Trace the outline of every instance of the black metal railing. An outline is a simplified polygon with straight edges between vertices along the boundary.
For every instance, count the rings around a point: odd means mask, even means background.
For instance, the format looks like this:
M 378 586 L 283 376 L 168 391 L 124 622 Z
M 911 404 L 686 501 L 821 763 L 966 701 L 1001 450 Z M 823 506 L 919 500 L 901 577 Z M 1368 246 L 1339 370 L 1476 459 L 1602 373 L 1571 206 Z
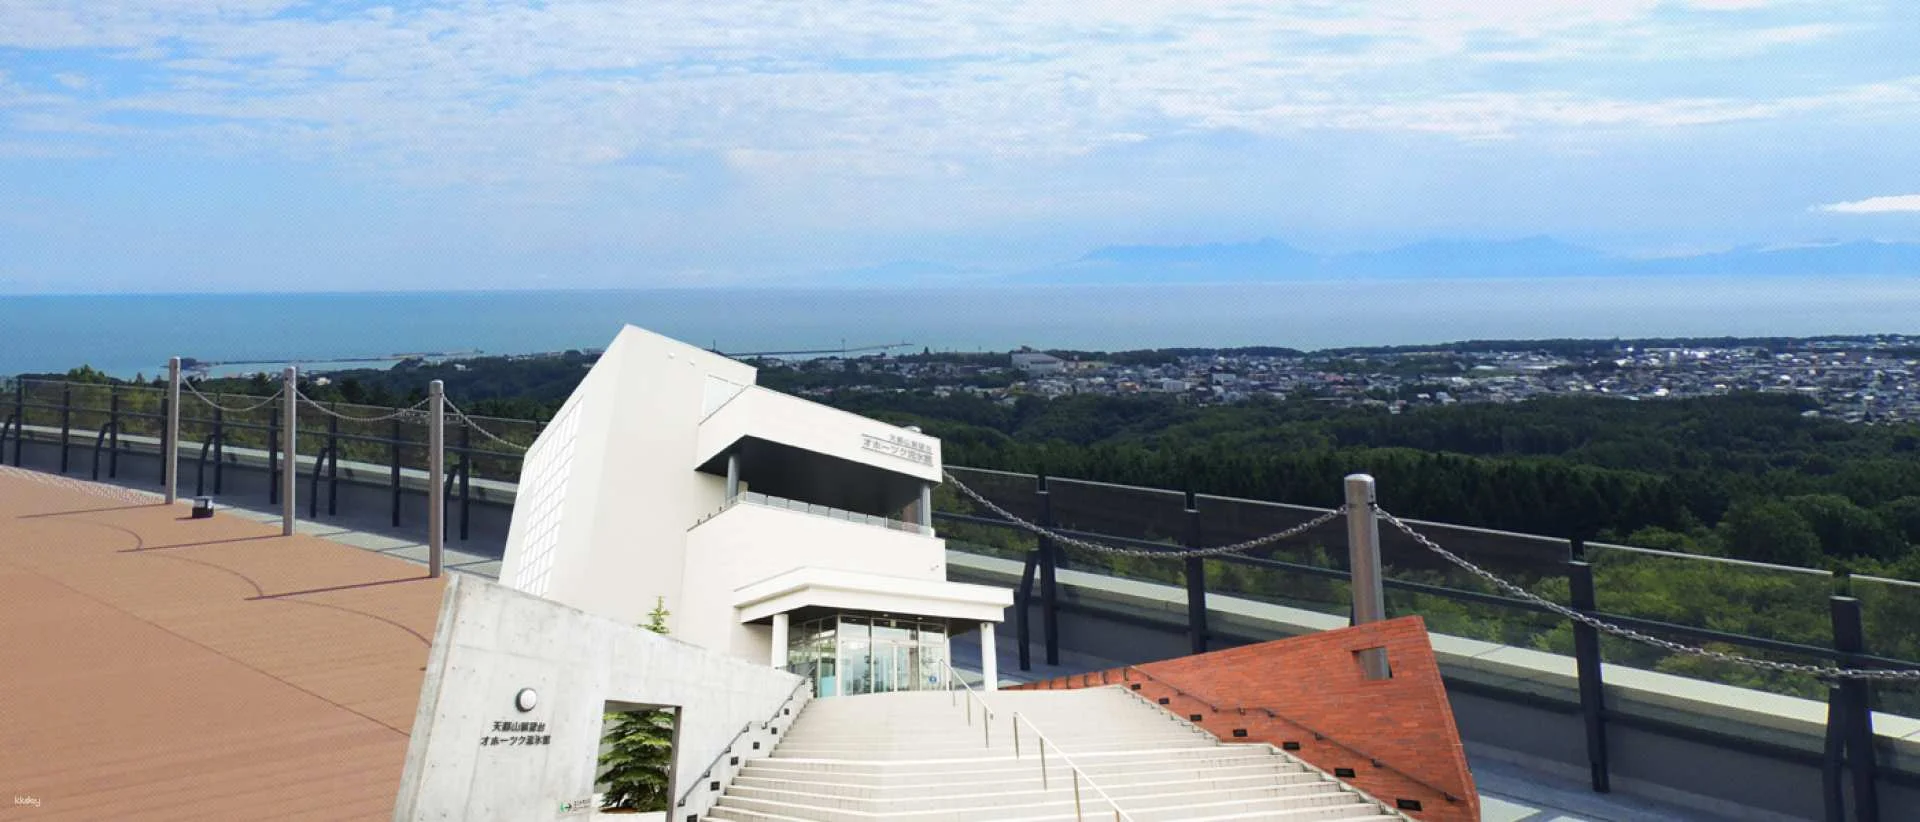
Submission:
M 280 470 L 297 470 L 303 457 L 314 457 L 307 481 L 307 517 L 320 517 L 320 491 L 326 490 L 326 516 L 340 516 L 342 463 L 387 468 L 389 518 L 393 527 L 401 527 L 406 473 L 426 473 L 426 425 L 419 419 L 382 419 L 368 424 L 337 415 L 387 416 L 393 409 L 332 402 L 319 410 L 302 401 L 296 412 L 296 455 L 283 454 L 281 428 L 284 409 L 279 401 L 231 414 L 225 409 L 256 405 L 263 397 L 232 394 L 208 394 L 213 406 L 183 391 L 179 443 L 166 442 L 167 399 L 164 390 L 141 386 L 16 379 L 0 384 L 0 458 L 22 466 L 30 442 L 57 448 L 55 471 L 72 473 L 71 451 L 88 447 L 75 439 L 92 433 L 92 477 L 120 479 L 122 458 L 136 454 L 153 457 L 170 453 L 191 472 L 193 496 L 226 494 L 229 470 L 243 451 L 259 451 L 269 478 L 264 494 L 269 505 L 280 504 Z M 441 492 L 448 502 L 447 535 L 466 542 L 471 536 L 476 482 L 514 483 L 524 454 L 499 445 L 474 445 L 471 428 L 452 416 L 446 453 L 451 464 Z M 532 421 L 480 418 L 491 431 L 530 445 L 543 424 Z M 150 479 L 155 486 L 166 481 L 163 457 Z

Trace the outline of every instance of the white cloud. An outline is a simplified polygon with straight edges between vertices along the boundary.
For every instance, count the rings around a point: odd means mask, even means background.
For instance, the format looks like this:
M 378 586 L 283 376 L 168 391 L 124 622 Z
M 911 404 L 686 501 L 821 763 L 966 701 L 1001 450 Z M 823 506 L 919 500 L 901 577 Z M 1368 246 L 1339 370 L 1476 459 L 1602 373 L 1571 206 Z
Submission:
M 1877 196 L 1860 200 L 1827 204 L 1817 206 L 1816 210 L 1833 213 L 1860 214 L 1899 213 L 1920 213 L 1920 194 Z
M 526 7 L 471 0 L 303 18 L 293 0 L 238 0 L 213 6 L 188 0 L 13 0 L 0 47 L 100 50 L 102 70 L 85 72 L 93 84 L 119 93 L 55 96 L 0 84 L 0 108 L 48 139 L 163 141 L 214 152 L 275 152 L 429 182 L 541 181 L 559 186 L 637 156 L 704 155 L 748 174 L 931 175 L 983 163 L 1072 157 L 1118 144 L 1212 128 L 1275 134 L 1327 128 L 1450 134 L 1469 139 L 1507 138 L 1542 129 L 1658 129 L 1825 112 L 1838 115 L 1919 106 L 1911 79 L 1794 96 L 1756 90 L 1753 97 L 1610 95 L 1598 88 L 1513 90 L 1475 76 L 1485 70 L 1565 61 L 1715 59 L 1840 35 L 1832 21 L 1672 22 L 1657 16 L 1663 0 L 1416 0 L 1358 5 L 1297 2 L 848 0 L 824 5 L 767 0 L 563 0 Z M 115 83 L 113 68 L 131 68 L 139 83 Z

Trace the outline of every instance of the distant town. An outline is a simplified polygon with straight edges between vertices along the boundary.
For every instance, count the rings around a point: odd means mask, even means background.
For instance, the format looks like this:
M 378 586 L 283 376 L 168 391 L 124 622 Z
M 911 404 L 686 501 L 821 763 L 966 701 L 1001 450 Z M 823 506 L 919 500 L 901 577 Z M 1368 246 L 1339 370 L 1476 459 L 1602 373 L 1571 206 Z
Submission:
M 1511 403 L 1548 395 L 1612 396 L 1631 401 L 1716 395 L 1742 391 L 1794 393 L 1819 401 L 1822 409 L 1807 412 L 1862 423 L 1920 420 L 1920 336 L 1880 335 L 1836 338 L 1700 341 L 1523 341 L 1451 344 L 1421 349 L 1389 348 L 1302 352 L 1283 349 L 1173 350 L 1085 353 L 1025 349 L 999 354 L 874 355 L 754 361 L 776 379 L 785 371 L 795 393 L 818 397 L 844 392 L 927 391 L 942 397 L 965 392 L 1012 405 L 1022 396 L 1109 395 L 1162 395 L 1197 404 L 1232 404 L 1262 397 L 1309 398 L 1344 407 L 1378 406 L 1396 414 L 1409 408 L 1467 403 Z

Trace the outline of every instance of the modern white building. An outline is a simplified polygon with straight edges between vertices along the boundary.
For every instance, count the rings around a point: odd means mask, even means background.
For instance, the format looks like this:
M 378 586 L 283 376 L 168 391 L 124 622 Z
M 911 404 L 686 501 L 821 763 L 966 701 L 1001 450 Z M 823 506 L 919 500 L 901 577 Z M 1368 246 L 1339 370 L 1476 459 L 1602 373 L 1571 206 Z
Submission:
M 931 493 L 943 476 L 938 439 L 759 387 L 754 367 L 628 325 L 621 331 L 527 453 L 505 550 L 502 584 L 628 624 L 642 623 L 657 601 L 665 603 L 671 635 L 690 643 L 811 676 L 820 696 L 946 687 L 951 635 L 980 629 L 985 681 L 995 683 L 993 628 L 1013 602 L 1010 590 L 947 581 L 945 545 L 932 528 Z

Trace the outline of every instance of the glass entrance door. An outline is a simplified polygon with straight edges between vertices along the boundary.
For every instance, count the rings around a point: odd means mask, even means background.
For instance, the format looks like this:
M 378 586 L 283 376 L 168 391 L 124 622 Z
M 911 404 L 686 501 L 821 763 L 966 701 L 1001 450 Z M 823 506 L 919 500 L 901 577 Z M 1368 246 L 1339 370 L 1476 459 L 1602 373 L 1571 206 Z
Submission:
M 945 680 L 946 633 L 943 625 L 923 619 L 843 614 L 807 621 L 789 636 L 789 670 L 814 678 L 819 697 L 900 691 L 940 689 Z

